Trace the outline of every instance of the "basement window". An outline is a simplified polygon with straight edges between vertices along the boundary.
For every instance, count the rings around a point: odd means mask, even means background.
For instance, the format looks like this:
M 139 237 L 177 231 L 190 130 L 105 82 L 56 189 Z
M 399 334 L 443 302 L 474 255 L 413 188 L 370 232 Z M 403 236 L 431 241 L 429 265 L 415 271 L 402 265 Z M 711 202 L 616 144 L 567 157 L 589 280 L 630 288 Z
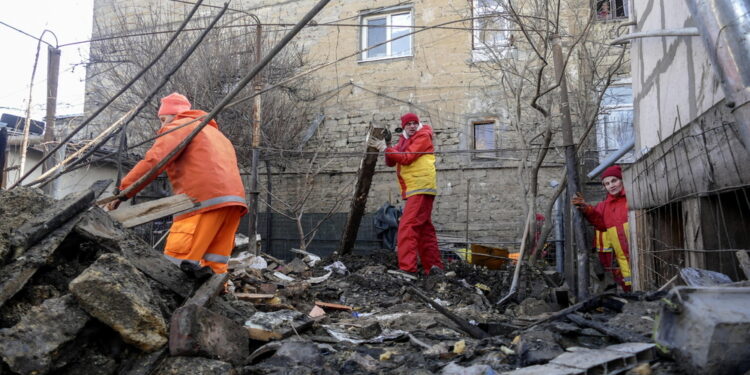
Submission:
M 627 0 L 597 0 L 596 5 L 597 19 L 602 21 L 611 20 L 616 20 L 627 19 L 629 15 L 627 7 Z
M 472 154 L 475 159 L 495 159 L 497 156 L 497 142 L 495 134 L 495 121 L 472 121 L 473 143 L 473 150 L 477 151 L 486 150 L 493 150 L 486 152 L 476 152 Z
M 412 16 L 411 9 L 405 10 L 402 8 L 386 13 L 380 13 L 373 15 L 361 16 L 361 38 L 363 51 L 361 55 L 361 60 L 364 61 L 385 59 L 412 56 L 412 35 L 404 36 L 410 33 L 412 29 Z
M 623 82 L 611 85 L 606 91 L 602 99 L 600 113 L 597 119 L 597 145 L 600 162 L 604 160 L 606 156 L 620 149 L 634 137 L 633 120 L 633 103 L 632 90 L 630 82 Z M 635 160 L 632 150 L 617 161 L 619 163 L 631 163 Z
M 489 60 L 492 55 L 503 57 L 512 45 L 511 24 L 508 13 L 500 0 L 472 0 L 472 21 L 473 25 L 472 36 L 472 54 L 475 61 L 480 61 Z

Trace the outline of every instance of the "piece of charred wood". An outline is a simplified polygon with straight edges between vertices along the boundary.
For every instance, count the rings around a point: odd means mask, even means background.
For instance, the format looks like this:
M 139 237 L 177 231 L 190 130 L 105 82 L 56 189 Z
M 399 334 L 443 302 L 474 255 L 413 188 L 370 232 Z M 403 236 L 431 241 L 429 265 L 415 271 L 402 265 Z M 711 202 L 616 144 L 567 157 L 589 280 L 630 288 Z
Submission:
M 649 342 L 650 340 L 640 335 L 628 331 L 617 329 L 606 324 L 587 319 L 576 314 L 567 314 L 566 318 L 580 326 L 592 328 L 623 343 L 630 342 Z
M 580 310 L 589 310 L 595 308 L 600 307 L 604 298 L 615 294 L 612 292 L 605 292 L 588 298 L 580 302 L 570 306 L 555 313 L 545 318 L 539 320 L 530 325 L 528 328 L 547 322 L 559 319 L 565 317 L 569 314 L 573 313 Z
M 471 336 L 477 339 L 482 339 L 490 336 L 488 333 L 477 327 L 472 325 L 465 320 L 457 316 L 438 303 L 431 299 L 420 291 L 413 287 L 409 286 L 407 290 L 424 301 L 429 304 L 439 312 L 459 326 L 460 328 Z

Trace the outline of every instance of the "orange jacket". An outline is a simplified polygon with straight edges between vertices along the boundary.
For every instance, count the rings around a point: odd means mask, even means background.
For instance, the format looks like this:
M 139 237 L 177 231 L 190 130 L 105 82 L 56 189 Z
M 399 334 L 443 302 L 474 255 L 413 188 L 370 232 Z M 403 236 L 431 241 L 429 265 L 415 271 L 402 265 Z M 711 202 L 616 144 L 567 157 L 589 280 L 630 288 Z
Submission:
M 412 136 L 408 138 L 402 136 L 396 145 L 385 150 L 385 159 L 387 166 L 397 166 L 397 175 L 403 199 L 419 194 L 432 195 L 437 195 L 437 188 L 434 149 L 432 138 L 432 128 L 424 123 L 421 128 Z
M 216 122 L 212 119 L 191 142 L 149 181 L 136 190 L 128 194 L 129 199 L 165 170 L 175 194 L 185 194 L 197 201 L 199 206 L 176 216 L 175 220 L 183 219 L 200 213 L 227 206 L 240 206 L 244 208 L 242 214 L 247 213 L 244 188 L 240 175 L 236 155 L 233 145 L 219 130 Z M 157 139 L 141 161 L 124 177 L 120 186 L 120 190 L 126 189 L 156 165 L 200 124 L 200 119 L 190 124 Z M 176 115 L 173 121 L 160 128 L 157 133 L 161 134 L 207 114 L 199 110 L 189 110 Z

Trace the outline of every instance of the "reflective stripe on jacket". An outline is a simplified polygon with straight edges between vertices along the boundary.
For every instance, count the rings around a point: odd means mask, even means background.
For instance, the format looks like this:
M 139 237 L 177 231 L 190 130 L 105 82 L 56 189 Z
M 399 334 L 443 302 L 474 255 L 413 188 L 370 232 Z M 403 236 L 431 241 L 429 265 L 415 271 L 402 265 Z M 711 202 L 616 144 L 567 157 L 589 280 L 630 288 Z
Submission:
M 616 259 L 626 285 L 631 285 L 632 280 L 629 259 L 629 233 L 627 201 L 623 191 L 622 195 L 616 196 L 608 195 L 606 199 L 595 206 L 587 206 L 583 211 L 584 216 L 596 229 L 594 244 L 599 252 L 610 252 L 614 251 Z
M 412 136 L 408 138 L 402 136 L 394 147 L 390 147 L 385 150 L 385 157 L 387 166 L 397 166 L 397 175 L 403 199 L 419 194 L 432 195 L 437 195 L 437 188 L 435 162 L 434 149 L 432 141 L 432 128 L 424 123 L 421 128 Z
M 160 175 L 165 169 L 175 194 L 186 194 L 198 203 L 197 207 L 176 216 L 175 221 L 200 213 L 227 206 L 243 206 L 243 216 L 247 211 L 244 188 L 241 178 L 234 148 L 230 141 L 219 131 L 217 123 L 212 119 L 190 143 L 161 170 Z M 197 110 L 191 110 L 177 114 L 173 121 L 160 128 L 157 133 L 161 134 L 191 121 L 192 123 L 156 139 L 154 144 L 147 152 L 143 159 L 123 178 L 120 189 L 126 189 L 157 164 L 168 154 L 200 124 L 200 120 L 193 121 L 207 113 Z M 153 178 L 136 190 L 128 194 L 130 198 L 156 178 L 157 174 Z

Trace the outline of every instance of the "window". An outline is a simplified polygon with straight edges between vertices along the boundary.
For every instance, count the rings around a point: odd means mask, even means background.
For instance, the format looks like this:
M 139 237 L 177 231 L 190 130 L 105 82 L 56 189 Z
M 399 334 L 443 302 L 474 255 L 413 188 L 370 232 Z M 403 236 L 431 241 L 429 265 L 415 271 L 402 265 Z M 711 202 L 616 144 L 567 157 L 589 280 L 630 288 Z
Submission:
M 412 16 L 410 10 L 406 11 L 402 11 L 385 14 L 380 14 L 369 16 L 363 16 L 361 21 L 362 29 L 362 48 L 363 50 L 361 60 L 372 60 L 392 58 L 408 56 L 412 55 L 412 35 L 392 40 L 410 33 L 412 28 Z
M 497 148 L 497 143 L 495 135 L 495 121 L 472 121 L 473 141 L 473 150 L 496 150 Z M 497 154 L 496 151 L 492 152 L 488 152 L 474 153 L 474 158 L 496 158 Z
M 599 160 L 602 161 L 609 154 L 620 149 L 620 148 L 634 138 L 633 121 L 633 106 L 632 89 L 629 82 L 626 84 L 615 84 L 611 86 L 606 90 L 601 102 L 601 112 L 597 120 L 597 146 L 599 154 Z M 623 163 L 631 163 L 635 160 L 632 151 L 617 161 Z
M 627 0 L 597 0 L 597 9 L 596 7 L 597 15 L 597 19 L 602 20 L 606 20 L 627 19 L 628 17 Z
M 500 55 L 512 45 L 512 36 L 510 32 L 510 22 L 505 8 L 501 5 L 500 0 L 472 0 L 473 27 L 472 44 L 473 53 L 475 60 L 486 60 L 490 55 L 490 48 L 495 53 Z

